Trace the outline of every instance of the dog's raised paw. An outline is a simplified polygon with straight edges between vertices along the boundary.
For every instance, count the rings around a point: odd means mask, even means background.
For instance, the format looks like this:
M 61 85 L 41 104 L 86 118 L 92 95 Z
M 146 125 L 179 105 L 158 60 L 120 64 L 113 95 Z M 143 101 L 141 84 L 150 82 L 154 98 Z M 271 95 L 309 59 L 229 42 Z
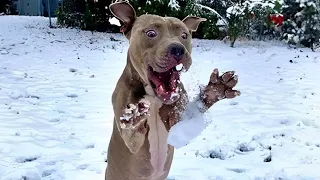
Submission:
M 202 98 L 206 107 L 209 108 L 216 102 L 226 98 L 229 99 L 235 98 L 236 96 L 240 96 L 240 91 L 232 89 L 237 85 L 238 81 L 238 76 L 237 74 L 236 76 L 234 71 L 230 71 L 226 72 L 220 76 L 219 77 L 219 73 L 218 69 L 214 69 L 214 70 L 211 75 L 210 78 L 208 85 L 202 90 Z
M 138 103 L 134 104 L 128 104 L 123 110 L 123 114 L 120 118 L 120 122 L 121 128 L 126 129 L 133 129 L 137 128 L 141 125 L 146 121 L 146 118 L 149 114 L 150 102 L 143 99 L 144 100 L 140 100 Z
M 124 108 L 123 112 L 123 116 L 120 117 L 120 120 L 124 121 L 128 121 L 132 118 L 137 114 L 138 110 L 137 106 L 134 104 L 129 104 Z

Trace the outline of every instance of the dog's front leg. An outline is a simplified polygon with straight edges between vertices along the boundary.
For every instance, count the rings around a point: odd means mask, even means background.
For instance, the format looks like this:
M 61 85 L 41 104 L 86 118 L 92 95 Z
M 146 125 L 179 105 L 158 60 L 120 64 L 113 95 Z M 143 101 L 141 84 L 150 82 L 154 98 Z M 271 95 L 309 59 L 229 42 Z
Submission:
M 119 128 L 121 136 L 123 139 L 126 145 L 132 153 L 135 153 L 139 151 L 145 140 L 145 134 L 147 133 L 148 127 L 147 118 L 149 114 L 149 109 L 150 103 L 143 99 L 137 103 L 133 104 L 129 104 L 123 109 L 123 113 L 119 120 L 117 121 L 120 128 Z
M 208 85 L 204 87 L 200 90 L 200 94 L 199 101 L 201 102 L 201 106 L 197 106 L 199 107 L 201 112 L 205 112 L 214 104 L 223 99 L 230 99 L 235 98 L 235 97 L 240 95 L 240 91 L 232 89 L 237 85 L 238 81 L 238 76 L 234 74 L 236 73 L 234 71 L 230 71 L 226 72 L 220 76 L 219 77 L 219 73 L 218 69 L 214 69 L 214 70 L 211 75 L 210 78 Z
M 207 86 L 201 88 L 200 93 L 193 101 L 189 102 L 183 114 L 181 121 L 174 125 L 169 132 L 168 141 L 169 144 L 177 148 L 184 146 L 197 136 L 203 131 L 206 126 L 205 119 L 203 115 L 211 106 L 221 100 L 226 98 L 230 99 L 240 95 L 240 91 L 234 90 L 233 89 L 236 85 L 238 81 L 238 76 L 234 75 L 233 71 L 226 72 L 220 77 L 217 68 L 211 74 L 209 82 Z

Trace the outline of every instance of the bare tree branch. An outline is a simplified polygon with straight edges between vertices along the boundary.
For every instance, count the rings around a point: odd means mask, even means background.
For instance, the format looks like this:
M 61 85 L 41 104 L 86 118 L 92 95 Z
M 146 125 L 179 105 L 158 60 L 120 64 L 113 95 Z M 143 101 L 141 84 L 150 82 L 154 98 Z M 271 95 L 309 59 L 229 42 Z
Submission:
M 218 16 L 225 24 L 226 25 L 228 26 L 228 22 L 215 10 L 207 6 L 206 6 L 196 3 L 195 5 L 203 9 L 206 9 L 212 12 Z

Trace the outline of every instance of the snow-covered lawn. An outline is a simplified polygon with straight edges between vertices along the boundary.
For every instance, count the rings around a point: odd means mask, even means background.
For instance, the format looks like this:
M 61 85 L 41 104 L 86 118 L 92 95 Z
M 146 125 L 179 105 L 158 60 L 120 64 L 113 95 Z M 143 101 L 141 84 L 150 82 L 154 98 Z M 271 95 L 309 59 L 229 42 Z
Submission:
M 105 159 L 113 121 L 111 94 L 126 62 L 127 40 L 118 34 L 94 33 L 81 31 L 74 29 L 49 29 L 47 18 L 38 17 L 0 16 L 0 180 L 40 180 L 62 180 L 103 179 L 106 165 Z M 214 67 L 222 71 L 235 70 L 239 76 L 239 83 L 237 89 L 241 90 L 242 95 L 232 100 L 224 100 L 215 105 L 206 116 L 209 124 L 206 130 L 188 145 L 176 151 L 169 179 L 176 180 L 258 180 L 262 179 L 311 180 L 320 179 L 320 54 L 312 52 L 308 49 L 290 49 L 280 43 L 264 42 L 248 42 L 236 43 L 236 49 L 219 41 L 195 40 L 193 42 L 193 66 L 182 78 L 191 98 L 198 92 L 198 84 L 206 84 Z

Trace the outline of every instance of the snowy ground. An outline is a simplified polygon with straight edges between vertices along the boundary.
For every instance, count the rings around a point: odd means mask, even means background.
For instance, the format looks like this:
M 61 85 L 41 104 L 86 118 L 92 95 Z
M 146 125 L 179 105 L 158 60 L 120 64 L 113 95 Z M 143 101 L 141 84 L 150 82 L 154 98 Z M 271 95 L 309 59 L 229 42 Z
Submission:
M 47 29 L 47 19 L 39 17 L 26 17 L 0 16 L 0 180 L 39 180 L 62 180 L 103 179 L 105 167 L 106 152 L 111 132 L 113 113 L 110 100 L 112 92 L 126 62 L 125 58 L 128 42 L 120 35 L 86 32 L 73 29 Z M 314 53 L 307 49 L 290 49 L 279 43 L 265 43 L 249 42 L 238 44 L 236 49 L 217 41 L 194 40 L 193 65 L 190 71 L 181 77 L 191 98 L 198 90 L 195 84 L 206 83 L 212 70 L 217 67 L 221 71 L 234 70 L 238 73 L 240 82 L 237 88 L 243 93 L 234 100 L 225 100 L 215 105 L 207 115 L 207 120 L 211 123 L 202 134 L 188 145 L 176 151 L 169 179 L 180 180 L 251 180 L 273 179 L 304 180 L 313 180 L 320 179 L 320 94 L 319 90 L 320 64 L 320 54 Z

